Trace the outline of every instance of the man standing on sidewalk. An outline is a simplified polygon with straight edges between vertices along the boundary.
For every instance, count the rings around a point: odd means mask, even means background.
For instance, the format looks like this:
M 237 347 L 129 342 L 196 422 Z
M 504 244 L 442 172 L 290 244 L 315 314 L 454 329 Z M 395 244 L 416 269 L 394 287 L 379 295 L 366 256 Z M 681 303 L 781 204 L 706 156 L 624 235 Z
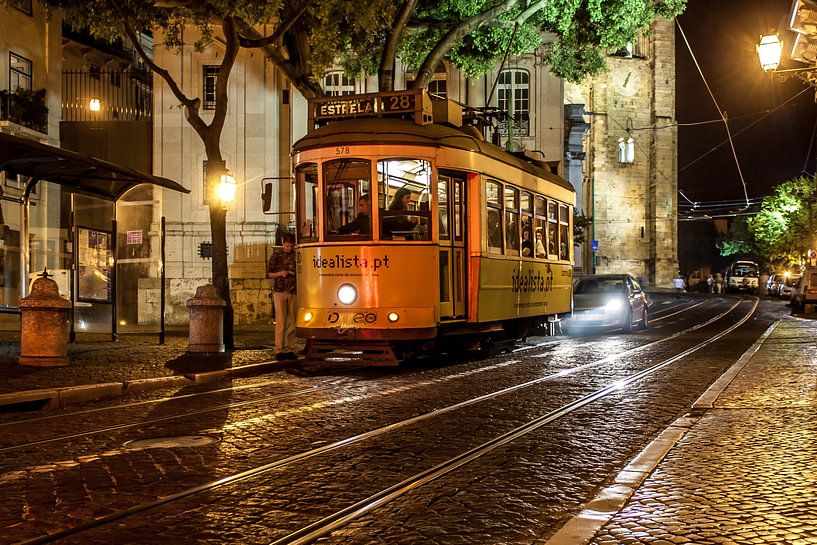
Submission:
M 282 250 L 276 251 L 269 260 L 267 277 L 274 280 L 273 297 L 275 316 L 275 342 L 276 360 L 295 359 L 293 352 L 295 335 L 296 296 L 296 263 L 294 249 L 294 236 L 290 233 L 285 233 L 282 238 Z

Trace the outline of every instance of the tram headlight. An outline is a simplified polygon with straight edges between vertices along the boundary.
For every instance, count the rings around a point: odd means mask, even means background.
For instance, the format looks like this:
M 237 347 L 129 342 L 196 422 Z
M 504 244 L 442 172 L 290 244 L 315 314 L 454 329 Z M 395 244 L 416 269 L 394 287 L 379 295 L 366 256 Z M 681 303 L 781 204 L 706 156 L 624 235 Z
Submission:
M 609 313 L 613 313 L 621 310 L 624 304 L 621 299 L 612 299 L 606 303 L 604 307 L 605 311 Z
M 399 317 L 398 313 L 394 312 L 390 312 L 387 317 L 390 322 L 397 322 L 399 319 Z
M 305 322 L 310 322 L 313 317 L 313 313 L 311 312 L 306 312 L 303 317 Z
M 338 288 L 337 295 L 338 299 L 342 304 L 349 305 L 353 304 L 356 300 L 358 295 L 357 289 L 353 285 L 349 284 L 343 284 Z

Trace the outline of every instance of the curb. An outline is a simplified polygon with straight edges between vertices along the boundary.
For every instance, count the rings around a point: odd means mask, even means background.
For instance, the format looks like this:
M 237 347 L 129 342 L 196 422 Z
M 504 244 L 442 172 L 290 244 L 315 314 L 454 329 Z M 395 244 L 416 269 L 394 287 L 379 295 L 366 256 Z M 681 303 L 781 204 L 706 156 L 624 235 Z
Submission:
M 181 388 L 195 384 L 201 384 L 235 376 L 249 376 L 282 369 L 293 362 L 264 361 L 232 368 L 207 372 L 129 380 L 125 381 L 80 385 L 65 387 L 36 389 L 0 394 L 0 412 L 18 410 L 39 410 L 46 411 L 87 402 L 108 399 L 166 388 Z

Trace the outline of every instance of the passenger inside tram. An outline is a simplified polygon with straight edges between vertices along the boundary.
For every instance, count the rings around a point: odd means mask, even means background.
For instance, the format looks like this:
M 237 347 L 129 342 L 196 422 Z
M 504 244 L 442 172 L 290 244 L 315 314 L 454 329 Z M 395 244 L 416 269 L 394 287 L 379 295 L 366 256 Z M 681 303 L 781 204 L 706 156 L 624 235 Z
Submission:
M 542 258 L 546 257 L 546 251 L 543 240 L 543 231 L 541 227 L 536 229 L 536 233 L 535 252 L 537 258 Z

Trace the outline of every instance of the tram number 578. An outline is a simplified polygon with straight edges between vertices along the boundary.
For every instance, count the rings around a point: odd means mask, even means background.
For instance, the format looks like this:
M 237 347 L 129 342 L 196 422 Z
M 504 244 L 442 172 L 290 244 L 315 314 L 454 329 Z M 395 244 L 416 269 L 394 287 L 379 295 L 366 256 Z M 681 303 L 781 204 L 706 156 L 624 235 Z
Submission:
M 348 155 L 350 154 L 350 147 L 346 146 L 342 146 L 340 147 L 336 147 L 335 151 L 337 156 Z

